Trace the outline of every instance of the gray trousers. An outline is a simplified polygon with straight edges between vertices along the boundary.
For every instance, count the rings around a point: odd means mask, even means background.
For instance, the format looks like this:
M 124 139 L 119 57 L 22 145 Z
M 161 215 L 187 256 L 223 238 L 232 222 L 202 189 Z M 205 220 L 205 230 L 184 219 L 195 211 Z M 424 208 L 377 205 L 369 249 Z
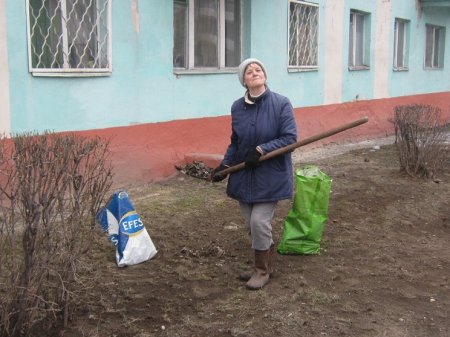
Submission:
M 276 200 L 275 202 L 259 203 L 249 203 L 239 202 L 240 208 L 245 220 L 252 243 L 252 248 L 256 250 L 268 250 L 273 243 L 272 234 L 272 221 L 277 203 Z

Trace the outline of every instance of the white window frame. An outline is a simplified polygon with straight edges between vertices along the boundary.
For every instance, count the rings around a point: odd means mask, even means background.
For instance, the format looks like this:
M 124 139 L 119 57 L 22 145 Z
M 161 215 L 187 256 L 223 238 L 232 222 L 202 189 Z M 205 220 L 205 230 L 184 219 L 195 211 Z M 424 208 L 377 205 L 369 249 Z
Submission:
M 426 69 L 442 69 L 444 66 L 445 39 L 445 27 L 430 24 L 426 24 L 425 27 L 426 32 L 425 35 L 425 44 L 424 67 Z M 429 41 L 429 36 L 428 31 L 431 30 L 432 41 Z M 427 56 L 429 52 L 431 55 L 429 62 Z
M 408 70 L 409 41 L 409 29 L 410 21 L 405 19 L 395 18 L 394 29 L 394 47 L 393 66 L 394 70 Z M 400 31 L 403 31 L 403 35 L 400 34 Z
M 349 70 L 365 70 L 370 69 L 370 13 L 368 13 L 352 9 L 350 12 L 349 31 L 349 53 L 348 64 Z M 358 41 L 357 36 L 361 36 L 362 42 Z M 358 62 L 358 58 L 362 59 L 360 63 Z M 362 22 L 362 27 L 357 23 Z M 358 35 L 358 30 L 361 33 Z M 357 20 L 358 18 L 363 20 Z
M 288 65 L 288 71 L 299 71 L 318 70 L 319 54 L 318 49 L 319 43 L 318 38 L 319 40 L 319 21 L 320 23 L 319 14 L 319 5 L 316 3 L 298 0 L 289 0 L 288 7 L 288 18 L 287 22 L 288 26 L 287 30 L 288 34 L 288 61 L 287 59 Z M 290 20 L 291 16 L 291 12 L 290 7 L 292 3 L 304 6 L 315 7 L 317 11 L 317 23 L 315 35 L 314 40 L 316 47 L 315 64 L 303 65 L 291 65 L 291 54 L 290 56 L 291 48 L 291 41 L 292 39 L 290 33 L 290 28 L 291 24 Z
M 225 53 L 226 53 L 225 18 L 225 0 L 219 0 L 218 31 L 218 67 L 195 67 L 195 47 L 194 32 L 195 22 L 194 18 L 195 14 L 195 0 L 188 0 L 187 28 L 186 45 L 187 52 L 186 53 L 187 60 L 185 68 L 181 67 L 174 67 L 173 69 L 175 74 L 192 73 L 206 73 L 229 72 L 235 72 L 238 66 L 232 67 L 226 67 L 225 63 L 226 57 Z M 239 58 L 242 59 L 243 41 L 243 2 L 246 0 L 240 0 L 240 42 L 239 40 L 240 48 L 240 53 Z
M 29 71 L 33 76 L 68 77 L 102 76 L 109 76 L 112 72 L 112 0 L 108 0 L 106 7 L 106 24 L 108 33 L 106 57 L 108 66 L 100 68 L 70 68 L 67 61 L 68 49 L 67 29 L 65 25 L 61 26 L 62 45 L 64 56 L 63 67 L 59 68 L 39 68 L 33 67 L 32 52 L 33 45 L 32 36 L 32 31 L 30 16 L 30 0 L 26 0 L 27 31 L 28 53 L 28 61 Z M 66 6 L 67 0 L 59 0 L 61 3 L 61 22 L 65 22 L 65 18 L 67 15 Z

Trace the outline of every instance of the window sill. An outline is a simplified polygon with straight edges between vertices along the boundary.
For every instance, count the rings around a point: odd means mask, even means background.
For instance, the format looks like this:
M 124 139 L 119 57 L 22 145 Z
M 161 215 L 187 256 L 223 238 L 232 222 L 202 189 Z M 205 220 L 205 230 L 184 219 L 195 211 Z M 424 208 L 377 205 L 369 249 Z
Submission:
M 197 75 L 218 74 L 225 74 L 232 73 L 234 74 L 238 72 L 237 68 L 217 69 L 187 69 L 173 68 L 173 73 L 178 76 L 179 75 Z
M 319 70 L 318 67 L 308 67 L 296 68 L 288 67 L 287 72 L 288 70 L 288 73 L 308 72 L 318 71 Z
M 93 72 L 75 71 L 66 72 L 56 71 L 44 71 L 46 70 L 34 71 L 34 70 L 30 72 L 34 77 L 105 77 L 110 76 L 112 75 L 112 71 Z
M 407 67 L 396 67 L 398 68 L 393 68 L 393 71 L 396 72 L 404 72 L 409 71 L 409 68 Z
M 348 69 L 350 71 L 359 71 L 370 70 L 370 67 L 368 66 L 364 66 L 364 65 L 362 66 L 349 66 Z

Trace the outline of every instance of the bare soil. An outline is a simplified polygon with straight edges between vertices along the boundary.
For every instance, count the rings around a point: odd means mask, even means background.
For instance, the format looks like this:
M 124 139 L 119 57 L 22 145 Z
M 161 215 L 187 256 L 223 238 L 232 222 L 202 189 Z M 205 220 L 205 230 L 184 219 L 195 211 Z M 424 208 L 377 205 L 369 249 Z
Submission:
M 99 278 L 94 289 L 89 290 L 92 301 L 76 308 L 68 329 L 58 331 L 61 336 L 117 336 L 121 337 L 178 336 L 244 336 L 311 337 L 322 336 L 373 337 L 450 337 L 450 244 L 450 163 L 434 181 L 413 178 L 400 173 L 395 147 L 392 143 L 376 147 L 356 148 L 331 156 L 318 152 L 313 156 L 304 156 L 296 150 L 295 167 L 314 163 L 332 178 L 332 192 L 330 197 L 329 218 L 325 226 L 319 255 L 277 255 L 275 260 L 276 274 L 262 291 L 249 291 L 237 277 L 238 272 L 252 267 L 252 252 L 237 202 L 226 197 L 226 181 L 213 183 L 181 174 L 171 180 L 131 189 L 127 191 L 158 250 L 157 256 L 148 262 L 120 269 L 115 265 L 114 248 L 101 232 L 94 249 Z M 280 202 L 275 216 L 274 237 L 277 243 L 282 235 L 284 220 L 291 207 L 291 200 Z

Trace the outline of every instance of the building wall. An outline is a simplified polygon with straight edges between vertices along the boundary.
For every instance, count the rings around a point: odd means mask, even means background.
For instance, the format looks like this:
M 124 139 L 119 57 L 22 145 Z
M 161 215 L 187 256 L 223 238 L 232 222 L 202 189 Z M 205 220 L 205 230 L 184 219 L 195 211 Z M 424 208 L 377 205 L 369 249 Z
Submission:
M 172 69 L 172 1 L 161 0 L 143 1 L 132 0 L 114 1 L 112 10 L 113 32 L 113 71 L 111 76 L 76 78 L 34 77 L 28 72 L 25 7 L 25 1 L 7 0 L 8 51 L 10 62 L 10 70 L 12 131 L 19 132 L 33 130 L 79 130 L 134 125 L 140 123 L 156 122 L 227 114 L 232 100 L 243 93 L 237 81 L 235 73 L 229 73 L 202 75 L 174 75 Z
M 6 25 L 7 41 L 2 60 L 9 60 L 9 76 L 3 72 L 3 87 L 9 83 L 9 107 L 3 107 L 2 117 L 11 116 L 10 130 L 14 132 L 52 130 L 56 131 L 82 130 L 168 121 L 173 120 L 227 115 L 232 101 L 244 93 L 233 73 L 197 74 L 174 75 L 172 68 L 172 29 L 173 1 L 159 0 L 146 1 L 132 0 L 114 1 L 112 13 L 113 31 L 113 71 L 111 76 L 77 78 L 33 77 L 28 71 L 26 18 L 25 1 L 6 0 Z M 313 106 L 369 99 L 449 91 L 450 82 L 439 80 L 450 76 L 450 67 L 433 71 L 423 70 L 424 24 L 430 22 L 448 27 L 447 41 L 450 35 L 449 8 L 429 9 L 420 13 L 409 0 L 397 1 L 378 0 L 374 1 L 354 0 L 339 1 L 317 0 L 320 6 L 319 71 L 287 72 L 288 1 L 278 0 L 264 2 L 246 1 L 246 11 L 252 19 L 244 21 L 248 31 L 244 50 L 246 55 L 260 58 L 267 68 L 269 87 L 289 97 L 295 107 Z M 356 9 L 371 13 L 371 68 L 364 71 L 349 71 L 347 65 L 348 55 L 349 9 Z M 411 37 L 410 70 L 406 72 L 392 72 L 393 19 L 397 16 L 411 20 Z M 450 52 L 446 52 L 446 64 L 450 63 Z
M 319 57 L 324 70 L 322 76 L 326 75 L 326 79 L 322 80 L 323 86 L 323 104 L 342 102 L 342 85 L 344 69 L 344 54 L 342 51 L 345 39 L 344 34 L 345 3 L 342 1 L 332 1 L 327 4 L 325 13 L 321 15 L 320 26 L 321 41 L 324 41 L 324 47 L 320 49 L 321 53 Z M 323 12 L 325 8 L 323 4 L 320 8 Z M 326 52 L 323 51 L 325 48 Z
M 374 59 L 373 64 L 374 68 L 373 89 L 373 98 L 384 98 L 389 97 L 389 79 L 388 75 L 392 67 L 393 62 L 392 59 L 392 55 L 390 46 L 393 44 L 393 39 L 389 38 L 393 35 L 390 28 L 391 24 L 391 20 L 392 10 L 390 1 L 380 0 L 376 0 L 376 6 L 374 22 L 374 34 L 375 38 L 372 42 L 374 47 Z M 389 40 L 389 44 L 385 42 Z
M 174 164 L 188 160 L 192 154 L 217 162 L 228 144 L 230 132 L 229 110 L 232 102 L 244 93 L 235 72 L 224 72 L 211 74 L 174 74 L 172 66 L 172 52 L 173 2 L 166 0 L 114 0 L 112 10 L 113 70 L 111 76 L 78 78 L 34 77 L 28 72 L 26 17 L 26 1 L 0 0 L 0 131 L 13 133 L 29 131 L 78 131 L 86 135 L 95 134 L 113 138 L 112 149 L 119 183 L 128 179 L 135 181 L 152 181 L 175 174 Z M 363 116 L 369 116 L 368 124 L 327 141 L 348 138 L 377 137 L 392 133 L 392 126 L 388 121 L 396 104 L 429 103 L 441 107 L 445 116 L 449 119 L 450 74 L 450 7 L 428 8 L 422 11 L 412 0 L 342 0 L 316 0 L 319 7 L 319 67 L 317 71 L 287 71 L 288 29 L 288 0 L 258 1 L 244 0 L 244 35 L 243 57 L 258 57 L 267 67 L 269 88 L 289 97 L 295 109 L 301 138 Z M 348 66 L 349 17 L 351 8 L 370 13 L 370 69 L 361 71 L 349 71 Z M 437 70 L 424 70 L 425 23 L 446 26 L 446 39 L 445 68 Z M 396 17 L 410 20 L 409 71 L 392 71 L 394 31 L 394 21 Z
M 414 6 L 410 6 L 409 10 L 395 1 L 391 1 L 392 5 L 392 20 L 396 17 L 411 20 L 409 70 L 405 72 L 403 71 L 389 71 L 389 96 L 393 97 L 405 95 L 413 95 L 417 93 L 427 93 L 448 91 L 450 87 L 450 81 L 444 80 L 449 77 L 450 66 L 450 7 L 429 7 L 423 10 L 418 9 L 412 10 Z M 425 31 L 425 24 L 432 24 L 446 27 L 445 52 L 444 69 L 428 70 L 424 69 Z M 390 54 L 393 55 L 393 41 L 391 44 Z
M 210 167 L 214 167 L 219 164 L 229 143 L 231 131 L 230 127 L 231 123 L 229 116 L 197 118 L 159 123 L 150 123 L 127 127 L 120 127 L 79 132 L 84 136 L 97 136 L 111 139 L 111 150 L 115 176 L 114 187 L 126 187 L 166 179 L 173 176 L 177 173 L 175 165 L 181 166 L 187 163 L 191 163 L 195 160 L 200 160 Z M 294 109 L 298 127 L 299 141 L 367 116 L 369 122 L 297 149 L 300 154 L 307 149 L 332 143 L 349 142 L 382 137 L 394 134 L 393 125 L 389 120 L 392 116 L 395 106 L 416 103 L 432 105 L 441 108 L 448 120 L 450 120 L 448 105 L 450 98 L 450 92 L 370 100 L 365 100 L 319 106 L 314 106 Z

